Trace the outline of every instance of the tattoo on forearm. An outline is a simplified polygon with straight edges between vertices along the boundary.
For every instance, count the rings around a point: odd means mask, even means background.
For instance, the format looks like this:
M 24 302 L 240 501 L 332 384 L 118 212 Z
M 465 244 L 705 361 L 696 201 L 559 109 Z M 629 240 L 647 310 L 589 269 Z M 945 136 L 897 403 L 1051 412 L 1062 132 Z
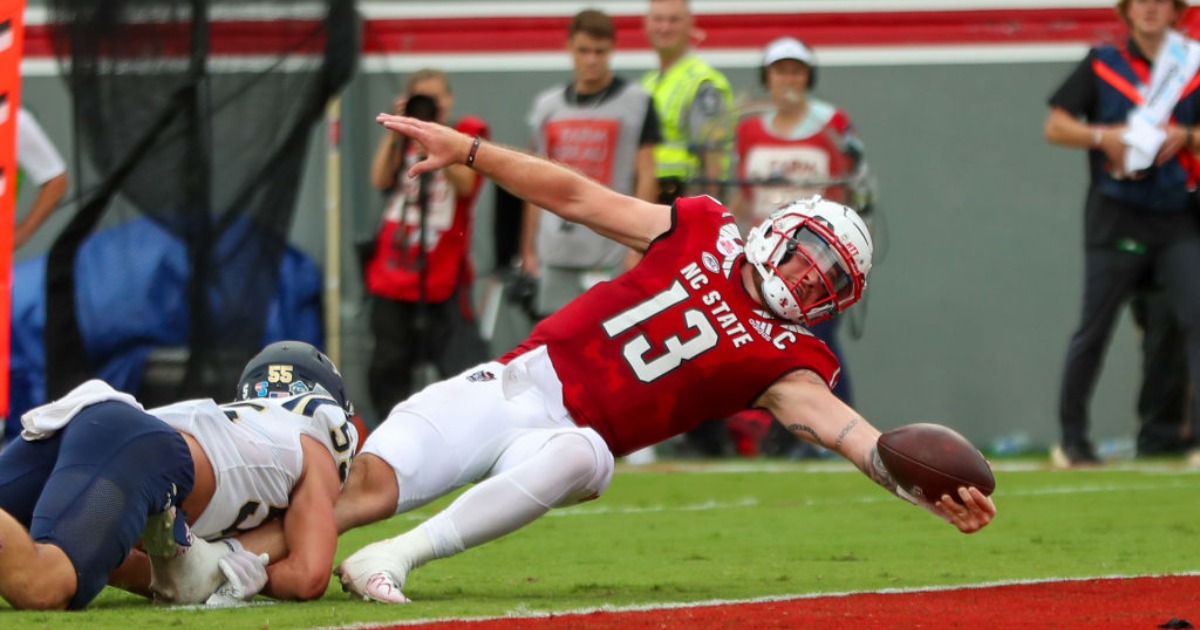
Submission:
M 835 442 L 833 447 L 835 450 L 839 448 L 850 431 L 859 423 L 860 419 L 856 417 L 849 422 L 840 432 Z
M 884 465 L 878 453 L 877 448 L 872 448 L 867 454 L 864 459 L 862 467 L 863 471 L 873 480 L 878 484 L 894 493 L 897 486 L 896 482 L 892 477 Z
M 823 447 L 825 446 L 820 437 L 813 428 L 797 423 L 795 423 L 788 426 L 789 431 L 803 438 L 802 433 L 811 437 L 807 438 L 812 442 Z

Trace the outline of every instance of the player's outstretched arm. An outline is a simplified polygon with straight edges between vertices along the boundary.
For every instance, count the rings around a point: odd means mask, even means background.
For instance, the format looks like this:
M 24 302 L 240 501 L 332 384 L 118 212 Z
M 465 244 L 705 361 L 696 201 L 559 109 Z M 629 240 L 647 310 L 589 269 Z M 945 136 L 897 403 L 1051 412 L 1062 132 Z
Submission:
M 670 228 L 671 214 L 669 207 L 620 194 L 563 165 L 508 147 L 469 137 L 449 127 L 402 116 L 379 114 L 377 121 L 392 130 L 412 138 L 424 146 L 428 157 L 410 168 L 409 176 L 457 164 L 466 164 L 523 199 L 557 214 L 567 220 L 585 225 L 604 236 L 611 238 L 638 251 L 645 251 L 650 242 Z
M 974 488 L 959 488 L 962 505 L 945 496 L 933 504 L 899 493 L 897 484 L 879 457 L 877 445 L 881 432 L 833 394 L 826 383 L 815 372 L 800 370 L 787 375 L 772 385 L 756 403 L 768 410 L 792 433 L 804 440 L 834 451 L 851 461 L 867 476 L 890 492 L 929 510 L 965 533 L 972 533 L 987 525 L 997 513 L 994 502 Z
M 279 599 L 307 600 L 321 597 L 328 587 L 337 543 L 337 531 L 332 510 L 340 488 L 340 481 L 334 460 L 324 446 L 308 436 L 300 436 L 304 457 L 303 471 L 292 491 L 288 508 L 283 517 L 283 532 L 288 552 L 286 557 L 268 567 L 268 583 L 263 593 Z

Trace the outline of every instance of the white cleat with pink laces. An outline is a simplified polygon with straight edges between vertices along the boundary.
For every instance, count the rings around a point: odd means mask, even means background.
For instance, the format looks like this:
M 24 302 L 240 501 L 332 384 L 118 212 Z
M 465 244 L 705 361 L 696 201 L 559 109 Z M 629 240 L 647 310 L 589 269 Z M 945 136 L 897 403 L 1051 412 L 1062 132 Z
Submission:
M 355 553 L 341 563 L 336 572 L 345 591 L 361 597 L 365 600 L 396 604 L 407 603 L 411 601 L 403 594 L 402 589 L 409 568 L 406 563 L 397 561 L 379 552 L 378 543 L 374 543 Z

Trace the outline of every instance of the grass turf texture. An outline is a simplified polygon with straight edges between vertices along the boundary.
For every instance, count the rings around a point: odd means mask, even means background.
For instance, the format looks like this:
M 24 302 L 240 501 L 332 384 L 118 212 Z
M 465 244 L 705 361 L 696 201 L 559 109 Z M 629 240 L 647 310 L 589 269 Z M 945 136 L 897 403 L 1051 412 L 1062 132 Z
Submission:
M 87 611 L 72 613 L 23 612 L 0 609 L 3 628 L 142 628 L 306 628 L 459 616 L 476 617 L 535 611 L 563 611 L 597 607 L 959 584 L 1038 578 L 1171 573 L 1200 570 L 1192 550 L 1200 527 L 1200 471 L 1183 469 L 1172 462 L 1089 471 L 1048 471 L 1021 464 L 997 471 L 999 518 L 984 531 L 965 537 L 920 509 L 896 500 L 844 465 L 736 461 L 703 465 L 664 466 L 655 471 L 620 470 L 603 499 L 557 512 L 513 535 L 447 560 L 437 561 L 412 573 L 405 592 L 417 602 L 406 606 L 388 606 L 350 600 L 333 581 L 323 600 L 220 610 L 184 610 L 158 607 L 113 589 L 106 589 Z M 373 540 L 405 531 L 445 503 L 343 535 L 338 559 Z

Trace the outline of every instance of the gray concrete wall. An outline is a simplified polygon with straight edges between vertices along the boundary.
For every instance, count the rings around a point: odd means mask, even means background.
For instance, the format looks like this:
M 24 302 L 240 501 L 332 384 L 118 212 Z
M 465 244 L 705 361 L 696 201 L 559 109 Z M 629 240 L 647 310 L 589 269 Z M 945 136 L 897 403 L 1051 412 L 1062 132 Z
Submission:
M 1040 136 L 1046 97 L 1074 64 L 1063 62 L 980 65 L 822 67 L 818 95 L 847 108 L 865 141 L 882 192 L 877 258 L 865 304 L 857 307 L 864 331 L 860 339 L 844 334 L 859 410 L 883 428 L 916 421 L 950 423 L 981 444 L 1019 432 L 1044 445 L 1056 437 L 1057 387 L 1065 348 L 1078 314 L 1081 286 L 1081 210 L 1085 178 L 1083 153 L 1049 146 Z M 372 115 L 387 108 L 402 77 L 399 71 L 376 65 L 372 73 L 361 72 L 345 92 L 342 149 L 343 261 L 351 262 L 349 247 L 355 234 L 368 233 L 382 200 L 367 185 L 367 164 L 379 133 Z M 458 112 L 485 116 L 499 142 L 525 145 L 524 113 L 535 91 L 568 77 L 565 71 L 453 72 Z M 1138 352 L 1131 326 L 1124 321 L 1113 344 L 1093 406 L 1096 436 L 1132 436 Z M 295 243 L 318 258 L 325 258 L 323 129 L 315 132 L 295 230 Z M 342 273 L 342 358 L 352 395 L 366 401 L 361 376 L 369 344 L 361 314 L 361 284 L 352 263 Z M 37 109 L 53 138 L 68 151 L 71 147 L 66 94 L 58 77 L 27 77 L 24 98 Z M 489 187 L 479 205 L 475 251 L 483 272 L 491 267 L 492 195 Z M 508 349 L 524 334 L 525 326 L 511 313 L 502 313 L 494 343 L 496 353 Z M 746 95 L 757 94 L 757 75 L 749 68 L 726 68 L 735 89 Z M 62 222 L 59 216 L 17 258 L 45 247 Z

